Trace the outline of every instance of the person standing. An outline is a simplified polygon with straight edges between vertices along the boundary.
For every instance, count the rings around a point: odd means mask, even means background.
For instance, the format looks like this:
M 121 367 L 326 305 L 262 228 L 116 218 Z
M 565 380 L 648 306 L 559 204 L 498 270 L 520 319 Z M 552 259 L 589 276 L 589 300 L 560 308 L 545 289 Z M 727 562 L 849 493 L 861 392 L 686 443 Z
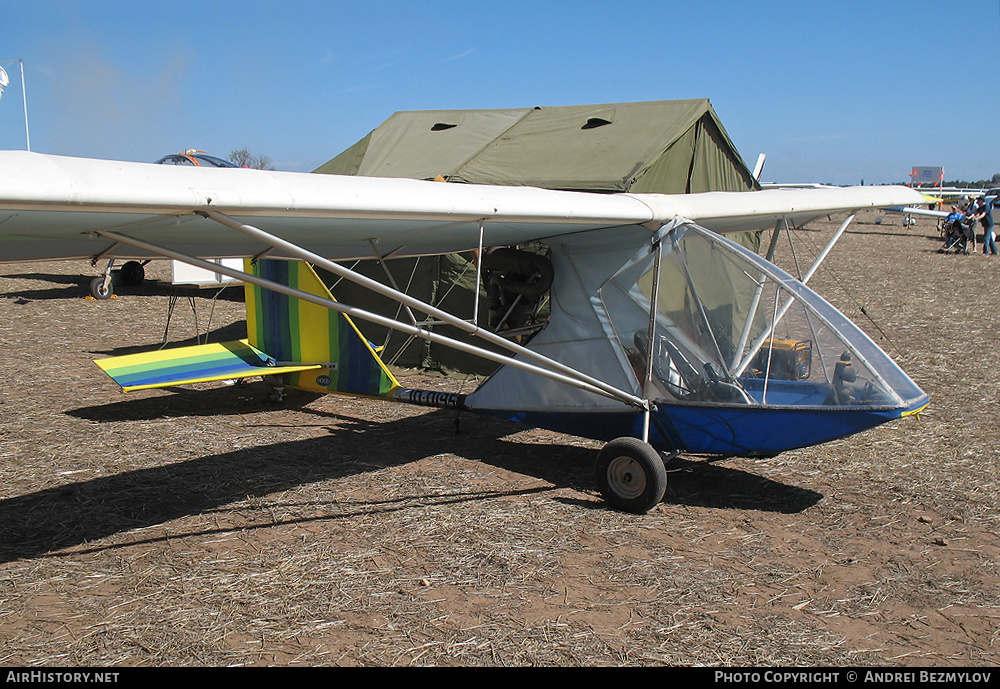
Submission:
M 979 221 L 984 230 L 983 255 L 996 255 L 1000 254 L 995 240 L 994 221 L 992 214 L 993 206 L 993 200 L 986 201 L 985 198 L 980 198 L 977 204 L 974 219 Z

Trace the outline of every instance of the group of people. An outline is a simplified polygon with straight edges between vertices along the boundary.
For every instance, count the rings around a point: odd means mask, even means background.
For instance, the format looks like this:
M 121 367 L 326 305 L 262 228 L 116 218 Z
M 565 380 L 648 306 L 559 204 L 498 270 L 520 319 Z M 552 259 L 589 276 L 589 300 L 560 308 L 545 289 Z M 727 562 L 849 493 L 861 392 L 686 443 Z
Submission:
M 953 206 L 943 225 L 947 242 L 940 252 L 944 253 L 953 249 L 957 253 L 969 254 L 969 242 L 972 246 L 971 252 L 976 252 L 976 225 L 980 224 L 983 229 L 983 255 L 1000 255 L 997 247 L 994 218 L 992 214 L 995 199 L 981 196 L 973 200 L 966 200 L 962 207 Z

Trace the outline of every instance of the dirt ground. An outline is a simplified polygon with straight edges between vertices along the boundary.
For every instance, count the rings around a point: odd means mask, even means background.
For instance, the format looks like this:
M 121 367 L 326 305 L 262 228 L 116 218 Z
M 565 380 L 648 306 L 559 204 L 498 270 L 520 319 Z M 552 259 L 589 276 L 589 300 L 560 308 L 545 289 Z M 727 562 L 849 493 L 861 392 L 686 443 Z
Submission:
M 670 462 L 667 498 L 645 517 L 608 510 L 592 485 L 596 443 L 465 414 L 347 399 L 291 395 L 284 405 L 265 401 L 261 383 L 122 394 L 91 360 L 162 343 L 244 336 L 241 296 L 148 286 L 103 303 L 83 298 L 95 270 L 87 263 L 0 265 L 0 346 L 5 362 L 0 395 L 0 666 L 364 665 L 385 666 L 486 665 L 993 666 L 998 662 L 1000 592 L 997 431 L 1000 257 L 939 255 L 939 233 L 930 219 L 905 228 L 899 217 L 863 212 L 811 284 L 877 340 L 932 397 L 927 412 L 838 442 L 762 460 L 686 457 Z M 840 223 L 835 217 L 796 233 L 796 257 L 805 266 Z M 450 381 L 424 377 L 417 385 L 447 387 Z M 794 258 L 784 243 L 780 263 L 790 266 Z

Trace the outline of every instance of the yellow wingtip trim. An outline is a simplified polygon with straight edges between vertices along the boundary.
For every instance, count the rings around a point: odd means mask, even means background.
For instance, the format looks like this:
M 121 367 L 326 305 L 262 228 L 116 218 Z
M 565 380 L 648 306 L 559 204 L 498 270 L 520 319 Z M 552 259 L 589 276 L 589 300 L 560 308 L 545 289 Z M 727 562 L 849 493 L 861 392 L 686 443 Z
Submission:
M 915 410 L 904 412 L 901 414 L 901 418 L 909 416 L 916 416 L 929 407 L 930 403 L 928 403 Z

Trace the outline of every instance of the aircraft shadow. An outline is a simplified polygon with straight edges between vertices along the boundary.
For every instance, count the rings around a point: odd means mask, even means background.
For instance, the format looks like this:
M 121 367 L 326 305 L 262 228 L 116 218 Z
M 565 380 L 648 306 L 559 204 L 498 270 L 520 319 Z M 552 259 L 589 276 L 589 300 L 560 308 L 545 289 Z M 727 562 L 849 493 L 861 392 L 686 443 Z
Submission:
M 178 417 L 213 416 L 272 410 L 301 408 L 318 398 L 321 394 L 288 389 L 283 402 L 272 402 L 267 399 L 262 384 L 255 382 L 247 382 L 233 385 L 208 389 L 197 389 L 189 387 L 163 388 L 173 394 L 134 399 L 123 399 L 122 401 L 67 411 L 68 415 L 94 422 L 147 421 Z M 309 408 L 308 413 L 321 414 L 323 413 Z
M 525 427 L 488 417 L 462 415 L 462 432 L 456 435 L 456 412 L 439 410 L 386 423 L 307 409 L 332 421 L 327 436 L 254 447 L 63 485 L 0 501 L 0 562 L 42 556 L 121 533 L 221 509 L 229 503 L 281 493 L 309 483 L 348 477 L 449 453 L 541 479 L 557 487 L 567 487 L 596 496 L 592 472 L 594 453 L 590 449 L 561 444 L 537 445 L 504 438 Z M 821 495 L 706 462 L 673 461 L 669 464 L 667 503 L 730 509 L 752 509 L 787 513 L 801 511 L 820 500 Z M 217 399 L 192 405 L 184 394 L 76 410 L 72 414 L 97 421 L 191 416 L 194 407 L 206 409 L 205 415 L 248 410 L 246 401 L 226 387 Z M 469 490 L 456 493 L 419 495 L 404 499 L 331 504 L 328 516 L 310 517 L 308 521 L 344 519 L 355 514 L 410 509 L 418 505 L 490 499 L 502 496 L 547 492 L 549 487 L 502 491 Z M 601 499 L 570 501 L 585 508 L 608 509 Z M 268 521 L 267 526 L 302 520 Z
M 801 512 L 815 505 L 822 499 L 823 495 L 812 490 L 782 483 L 737 469 L 721 466 L 712 461 L 701 459 L 695 460 L 678 457 L 667 463 L 668 486 L 664 502 L 672 504 L 731 510 L 753 510 L 789 514 Z

